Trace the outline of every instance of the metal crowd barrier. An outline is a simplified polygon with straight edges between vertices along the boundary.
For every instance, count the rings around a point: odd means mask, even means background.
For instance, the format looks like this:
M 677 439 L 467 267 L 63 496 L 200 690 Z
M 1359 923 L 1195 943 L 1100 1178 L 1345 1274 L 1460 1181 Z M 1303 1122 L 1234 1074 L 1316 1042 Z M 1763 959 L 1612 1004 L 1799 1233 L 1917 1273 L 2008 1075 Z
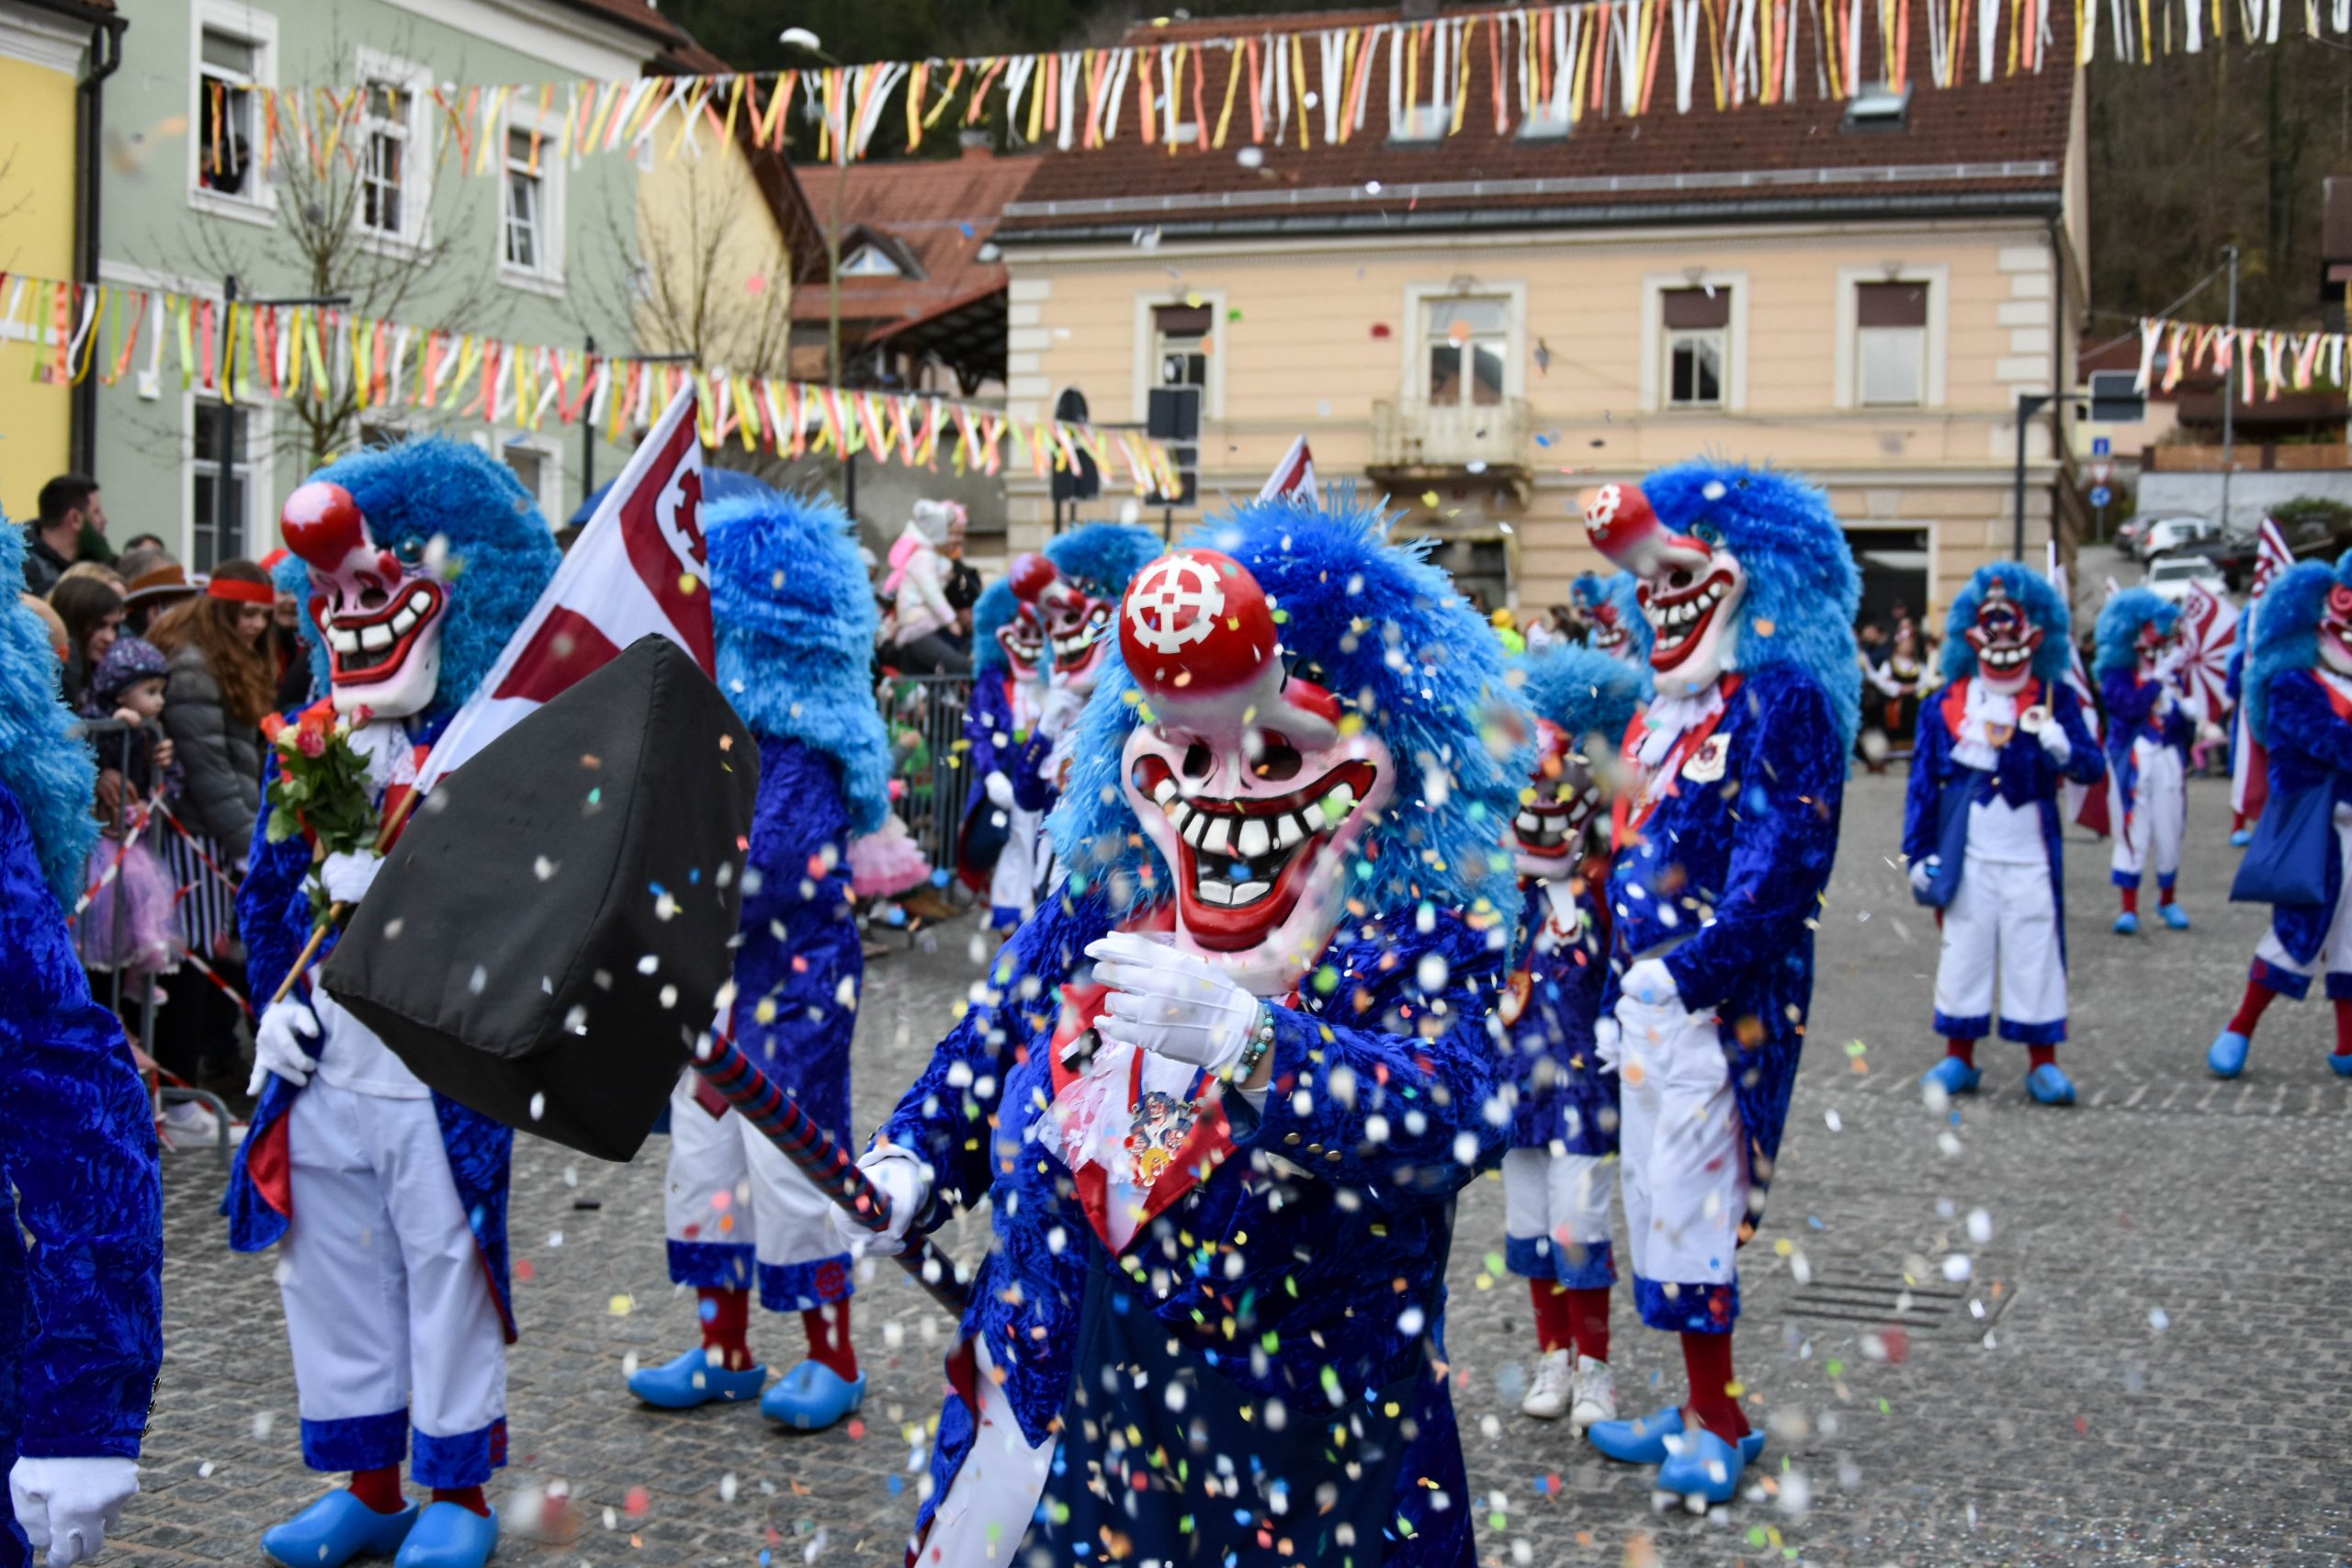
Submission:
M 901 786 L 895 807 L 936 872 L 948 872 L 951 886 L 965 801 L 971 782 L 963 727 L 973 682 L 968 675 L 888 675 L 879 683 L 878 697 L 892 749 L 893 777 Z

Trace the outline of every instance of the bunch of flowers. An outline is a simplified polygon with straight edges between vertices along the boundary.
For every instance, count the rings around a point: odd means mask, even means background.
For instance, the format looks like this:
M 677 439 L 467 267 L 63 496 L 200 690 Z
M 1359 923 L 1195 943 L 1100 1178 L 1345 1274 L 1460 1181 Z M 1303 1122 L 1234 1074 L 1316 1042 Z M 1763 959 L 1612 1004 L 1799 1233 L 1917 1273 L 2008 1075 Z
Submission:
M 314 863 L 334 853 L 374 849 L 380 826 L 368 758 L 352 743 L 354 729 L 368 720 L 365 712 L 341 716 L 327 698 L 304 710 L 292 724 L 273 713 L 261 723 L 277 764 L 266 793 L 269 815 L 266 834 L 270 843 L 281 842 L 300 833 L 307 835 L 314 847 Z M 327 919 L 328 902 L 322 886 L 313 877 L 310 890 L 314 909 L 321 920 Z

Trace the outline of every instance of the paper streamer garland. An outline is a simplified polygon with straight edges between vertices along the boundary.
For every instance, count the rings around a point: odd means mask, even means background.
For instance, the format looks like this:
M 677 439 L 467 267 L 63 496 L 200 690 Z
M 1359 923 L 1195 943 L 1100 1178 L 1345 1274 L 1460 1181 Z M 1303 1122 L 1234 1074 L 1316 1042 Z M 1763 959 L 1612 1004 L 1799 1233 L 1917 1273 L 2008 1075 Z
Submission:
M 616 445 L 656 416 L 686 380 L 697 387 L 701 442 L 711 448 L 731 440 L 786 457 L 865 455 L 878 460 L 936 470 L 944 448 L 957 472 L 1030 469 L 1040 479 L 1090 457 L 1107 483 L 1122 479 L 1138 495 L 1176 493 L 1182 487 L 1165 447 L 1136 434 L 1063 421 L 1022 421 L 997 411 L 923 394 L 856 389 L 524 344 L 443 328 L 424 328 L 328 309 L 240 304 L 230 307 L 223 338 L 220 301 L 169 291 L 79 284 L 0 273 L 0 347 L 19 340 L 28 345 L 33 379 L 76 385 L 93 374 L 111 387 L 136 365 L 158 382 L 175 364 L 181 389 L 218 387 L 226 402 L 351 400 L 356 410 L 423 409 L 528 431 L 588 423 Z
M 2204 371 L 2238 379 L 2237 400 L 2248 403 L 2275 400 L 2284 392 L 2344 387 L 2346 369 L 2346 333 L 2225 326 L 2147 317 L 2140 320 L 2141 355 L 2135 387 L 2144 396 L 2152 390 L 2169 392 L 2177 389 L 2185 374 Z

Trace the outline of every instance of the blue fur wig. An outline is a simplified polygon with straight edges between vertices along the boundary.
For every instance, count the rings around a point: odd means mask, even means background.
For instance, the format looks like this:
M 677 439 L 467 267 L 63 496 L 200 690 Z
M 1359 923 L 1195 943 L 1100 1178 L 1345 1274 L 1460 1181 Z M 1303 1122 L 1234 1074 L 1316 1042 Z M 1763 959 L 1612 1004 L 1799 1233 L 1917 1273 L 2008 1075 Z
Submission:
M 1641 671 L 1611 655 L 1585 648 L 1559 645 L 1532 650 L 1511 658 L 1506 678 L 1536 717 L 1553 723 L 1572 738 L 1598 731 L 1613 745 L 1620 744 L 1643 694 L 1645 683 Z
M 1070 578 L 1095 598 L 1117 600 L 1136 573 L 1166 548 L 1159 535 L 1149 528 L 1137 524 L 1102 522 L 1083 525 L 1048 541 L 1043 552 L 1063 576 Z
M 1497 705 L 1518 710 L 1519 729 L 1532 730 L 1504 677 L 1502 648 L 1442 571 L 1427 561 L 1428 545 L 1395 546 L 1385 537 L 1392 517 L 1337 489 L 1321 506 L 1254 499 L 1207 521 L 1184 542 L 1227 554 L 1246 567 L 1274 603 L 1284 652 L 1300 671 L 1331 690 L 1387 744 L 1401 773 L 1390 805 L 1359 843 L 1350 888 L 1376 915 L 1422 902 L 1465 911 L 1482 899 L 1500 910 L 1514 897 L 1511 861 L 1499 846 L 1534 760 L 1532 746 L 1504 744 L 1481 721 Z M 1156 900 L 1170 882 L 1120 788 L 1123 746 L 1139 720 L 1140 699 L 1114 640 L 1083 716 L 1069 781 L 1047 828 L 1069 868 L 1073 892 L 1100 884 L 1117 915 Z M 1430 782 L 1442 770 L 1445 789 L 1433 806 Z
M 797 741 L 838 762 L 854 830 L 862 835 L 880 829 L 888 815 L 889 744 L 875 698 L 870 668 L 878 619 L 866 571 L 856 549 L 854 523 L 828 497 L 782 494 L 763 487 L 762 492 L 735 495 L 708 504 L 703 512 L 716 621 L 718 683 L 752 730 L 762 737 Z
M 302 649 L 311 675 L 311 700 L 326 694 L 331 684 L 331 663 L 311 608 L 311 580 L 308 565 L 302 558 L 289 553 L 270 570 L 273 583 L 278 592 L 292 594 L 300 606 L 297 626 L 299 641 Z
M 1751 671 L 1777 664 L 1797 666 L 1818 682 L 1831 705 L 1846 750 L 1850 751 L 1859 728 L 1861 676 L 1853 628 L 1860 596 L 1860 577 L 1841 526 L 1824 491 L 1789 474 L 1712 460 L 1697 460 L 1654 471 L 1640 483 L 1661 524 L 1669 530 L 1720 543 L 1737 558 L 1747 579 L 1732 666 Z
M 2317 631 L 2330 590 L 2338 585 L 2352 587 L 2352 552 L 2346 553 L 2332 570 L 2324 562 L 2312 559 L 2297 563 L 2278 577 L 2264 593 L 2254 619 L 2254 638 L 2242 688 L 2254 739 L 2267 746 L 2267 699 L 2272 680 L 2286 671 L 2313 669 L 2318 663 Z
M 1018 604 L 1009 578 L 1000 578 L 983 591 L 973 608 L 973 658 L 976 673 L 1005 672 L 1010 663 L 996 634 L 1012 620 Z
M 1631 571 L 1620 570 L 1605 576 L 1589 572 L 1579 574 L 1571 584 L 1570 598 L 1572 605 L 1589 615 L 1592 609 L 1605 603 L 1615 609 L 1620 626 L 1625 630 L 1637 652 L 1634 664 L 1643 671 L 1644 695 L 1648 692 L 1648 665 L 1656 633 L 1640 607 L 1635 579 Z
M 547 523 L 510 468 L 480 448 L 436 436 L 414 438 L 343 457 L 311 477 L 343 486 L 360 505 L 375 544 L 411 558 L 435 537 L 445 540 L 448 565 L 447 606 L 441 640 L 439 685 L 423 716 L 431 719 L 453 712 L 476 691 L 555 572 L 561 556 Z
M 1973 627 L 1978 612 L 1994 581 L 2004 583 L 2008 597 L 2032 624 L 2046 634 L 2036 650 L 2031 668 L 2034 677 L 2047 683 L 2064 680 L 2069 671 L 2072 634 L 2071 615 L 2047 577 L 2020 563 L 2002 560 L 1980 568 L 1954 600 L 1949 615 L 1941 662 L 1948 681 L 1973 677 L 1979 666 L 1975 652 L 1965 634 Z
M 96 782 L 95 761 L 62 697 L 62 668 L 44 622 L 15 597 L 23 581 L 24 535 L 20 527 L 0 519 L 0 581 L 8 595 L 0 604 L 0 784 L 15 796 L 25 814 L 45 878 L 62 906 L 70 910 L 82 891 L 84 870 L 99 827 L 92 813 Z
M 2168 635 L 2179 616 L 2179 608 L 2145 587 L 2134 587 L 2117 593 L 2107 602 L 2097 619 L 2094 678 L 2101 680 L 2113 671 L 2132 670 L 2137 664 L 2137 643 L 2143 626 L 2152 622 Z

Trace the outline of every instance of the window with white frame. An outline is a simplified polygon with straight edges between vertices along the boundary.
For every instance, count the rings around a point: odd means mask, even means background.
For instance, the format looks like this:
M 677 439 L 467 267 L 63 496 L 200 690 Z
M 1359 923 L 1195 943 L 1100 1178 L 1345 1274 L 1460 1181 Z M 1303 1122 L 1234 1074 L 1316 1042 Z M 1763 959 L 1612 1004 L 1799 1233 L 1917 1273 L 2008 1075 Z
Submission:
M 198 190 L 254 204 L 265 200 L 255 161 L 258 93 L 269 87 L 268 39 L 217 22 L 204 21 L 198 27 L 196 69 L 197 110 L 194 178 Z
M 544 514 L 552 517 L 556 513 L 555 490 L 560 479 L 561 462 L 556 448 L 543 439 L 517 432 L 497 440 L 494 454 L 508 466 Z
M 880 246 L 869 243 L 859 245 L 842 258 L 840 270 L 842 276 L 896 277 L 903 276 L 903 268 Z
M 1153 312 L 1155 370 L 1152 384 L 1164 387 L 1189 387 L 1205 389 L 1208 384 L 1209 341 L 1213 328 L 1213 310 L 1206 305 L 1183 304 L 1157 307 Z
M 359 64 L 364 96 L 356 130 L 358 186 L 354 217 L 363 235 L 408 246 L 424 243 L 430 197 L 430 157 L 426 96 L 430 75 L 413 65 L 363 50 Z
M 1404 106 L 1393 125 L 1391 141 L 1402 144 L 1432 144 L 1443 141 L 1451 132 L 1453 121 L 1453 105 L 1450 102 L 1417 103 Z
M 547 279 L 560 279 L 562 270 L 560 162 L 554 154 L 554 143 L 545 133 L 526 127 L 509 126 L 506 135 L 505 177 L 502 199 L 502 267 Z
M 223 509 L 220 505 L 222 421 L 228 416 L 221 402 L 199 396 L 193 403 L 190 503 L 191 527 L 189 568 L 198 573 L 209 573 L 220 562 L 246 556 L 246 511 L 253 488 L 254 419 L 238 419 Z
M 1432 407 L 1495 406 L 1503 403 L 1510 354 L 1511 304 L 1508 298 L 1451 296 L 1422 300 L 1421 335 L 1426 376 L 1422 392 L 1424 400 Z
M 1664 290 L 1660 293 L 1662 402 L 1668 408 L 1709 408 L 1724 406 L 1728 386 L 1732 292 L 1728 287 L 1713 285 Z
M 1926 403 L 1929 285 L 1921 281 L 1857 283 L 1855 304 L 1855 389 L 1857 404 L 1866 407 L 1916 407 Z

